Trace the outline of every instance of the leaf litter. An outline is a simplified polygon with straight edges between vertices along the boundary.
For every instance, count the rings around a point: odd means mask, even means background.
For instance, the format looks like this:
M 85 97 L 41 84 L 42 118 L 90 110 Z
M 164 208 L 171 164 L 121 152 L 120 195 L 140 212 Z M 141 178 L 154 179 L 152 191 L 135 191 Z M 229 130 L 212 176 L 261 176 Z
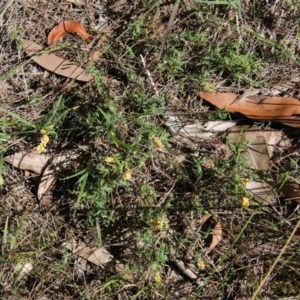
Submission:
M 199 92 L 198 95 L 205 100 L 216 106 L 217 108 L 222 109 L 228 112 L 236 112 L 244 115 L 251 119 L 265 121 L 276 121 L 292 127 L 300 127 L 300 119 L 296 116 L 300 114 L 300 103 L 297 99 L 289 97 L 269 97 L 256 95 L 254 96 L 242 97 L 239 101 L 235 102 L 239 96 L 239 95 L 232 93 L 221 93 L 203 92 Z
M 78 167 L 78 163 L 79 153 L 76 151 L 68 151 L 60 153 L 55 155 L 40 153 L 36 151 L 21 151 L 14 154 L 4 157 L 4 161 L 9 163 L 15 167 L 22 170 L 29 171 L 33 172 L 40 175 L 40 179 L 37 193 L 37 197 L 41 204 L 49 204 L 49 196 L 51 199 L 51 192 L 55 184 L 56 180 L 60 173 L 68 169 L 73 169 Z
M 182 140 L 184 138 L 189 139 L 189 133 L 190 135 L 194 134 L 193 139 L 193 144 L 196 148 L 198 139 L 200 141 L 201 139 L 205 141 L 208 137 L 206 137 L 203 135 L 197 133 L 199 124 L 196 124 L 196 126 L 193 126 L 192 122 L 188 125 L 192 125 L 190 127 L 188 126 L 185 128 L 184 133 L 180 132 L 181 137 L 178 137 L 178 140 Z M 50 164 L 49 166 L 45 166 L 47 167 L 43 169 L 43 174 L 49 174 L 50 186 L 51 184 L 51 172 L 54 172 L 54 170 Z M 224 132 L 228 130 L 228 127 L 227 129 L 219 131 L 217 134 L 213 133 L 209 138 L 215 138 L 219 136 L 219 134 L 223 134 Z M 237 103 L 240 101 L 244 101 L 247 99 L 243 99 L 247 95 L 243 95 L 243 97 L 239 98 Z M 253 158 L 255 162 L 255 160 L 254 155 L 250 156 L 250 163 L 253 163 Z M 67 1 L 76 4 L 82 2 L 80 1 Z M 264 143 L 264 139 L 258 140 L 260 139 L 256 140 L 259 142 Z M 253 186 L 247 184 L 247 187 L 255 189 L 253 187 Z M 255 144 L 257 142 L 255 141 L 251 143 Z M 88 4 L 87 1 L 85 4 L 86 4 L 88 8 Z M 259 168 L 259 166 L 257 163 L 256 167 Z M 265 158 L 265 164 L 267 160 Z M 194 275 L 198 277 L 198 274 Z M 204 129 L 204 133 L 206 129 Z M 208 131 L 212 131 L 214 130 L 210 130 Z M 187 154 L 187 158 L 188 160 L 188 156 Z M 236 97 L 235 100 L 237 100 Z M 39 168 L 36 169 L 39 170 Z M 199 148 L 199 143 L 198 146 Z M 268 149 L 268 144 L 267 147 Z M 53 175 L 52 178 L 53 180 Z
M 74 255 L 79 256 L 85 259 L 93 264 L 98 266 L 104 268 L 105 265 L 112 261 L 113 257 L 111 253 L 104 247 L 92 247 L 88 246 L 84 243 L 77 242 L 74 240 L 69 240 L 71 241 L 67 241 L 62 245 L 65 247 L 73 253 Z
M 50 53 L 43 53 L 44 47 L 38 44 L 28 40 L 23 40 L 23 48 L 27 54 L 31 57 L 32 60 L 45 69 L 56 74 L 81 81 L 87 82 L 93 80 L 93 76 L 86 73 L 86 71 L 77 65 L 68 60 L 62 58 L 54 54 Z
M 289 97 L 275 97 L 255 96 L 251 94 L 243 94 L 241 97 L 232 93 L 220 93 L 200 92 L 198 96 L 215 105 L 220 109 L 224 109 L 229 112 L 238 112 L 243 114 L 251 119 L 257 119 L 263 121 L 278 121 L 286 125 L 293 127 L 300 127 L 300 119 L 296 116 L 300 114 L 300 104 L 299 100 Z M 249 143 L 247 149 L 241 153 L 249 163 L 252 168 L 258 170 L 269 170 L 270 165 L 275 149 L 283 137 L 283 130 L 261 129 L 256 126 L 243 127 L 239 126 L 229 129 L 228 138 L 235 142 L 245 143 Z M 275 191 L 275 183 L 271 185 L 262 181 L 249 181 L 246 185 L 246 189 L 253 194 L 254 198 L 272 203 L 276 201 L 277 195 Z M 280 190 L 284 195 L 285 199 L 300 202 L 300 189 L 286 182 Z
M 197 225 L 198 223 L 201 227 L 202 226 L 207 222 L 210 223 L 209 220 L 213 220 L 215 224 L 213 227 L 212 234 L 212 239 L 210 244 L 206 252 L 207 253 L 211 252 L 220 242 L 222 239 L 222 231 L 223 233 L 221 221 L 217 220 L 211 215 L 204 215 L 197 220 Z
M 270 169 L 270 164 L 274 163 L 272 159 L 275 153 L 283 152 L 284 143 L 281 143 L 284 137 L 283 131 L 270 128 L 264 129 L 260 127 L 252 125 L 243 126 L 237 125 L 237 121 L 211 121 L 204 123 L 196 121 L 187 124 L 175 113 L 169 112 L 166 116 L 166 124 L 172 133 L 174 141 L 182 143 L 189 144 L 192 148 L 196 148 L 199 143 L 209 139 L 218 137 L 218 134 L 227 132 L 226 135 L 231 142 L 244 144 L 248 146 L 241 153 L 252 169 L 266 171 Z M 240 112 L 251 118 L 256 119 L 265 120 L 268 115 L 268 121 L 272 120 L 281 121 L 285 124 L 295 127 L 299 126 L 294 121 L 294 117 L 289 115 L 300 111 L 299 100 L 286 97 L 265 97 L 259 96 L 263 102 L 255 101 L 250 97 L 259 97 L 254 95 L 259 91 L 258 90 L 246 92 L 240 96 L 232 93 L 212 93 L 200 92 L 199 96 L 210 102 L 220 108 L 224 109 L 229 112 Z M 271 204 L 275 204 L 278 197 L 276 191 L 276 184 L 271 182 L 266 182 L 262 180 L 251 180 L 246 182 L 245 187 L 247 191 L 251 194 L 253 198 L 260 202 L 265 202 Z M 285 185 L 280 190 L 284 195 L 288 199 L 299 201 L 300 193 L 298 189 L 291 185 Z M 215 146 L 216 140 L 211 140 L 212 145 Z M 290 147 L 291 141 L 285 147 Z M 284 117 L 288 115 L 288 119 Z M 221 148 L 218 143 L 218 148 Z M 228 154 L 231 151 L 227 150 Z
M 227 135 L 232 142 L 239 143 L 247 144 L 247 149 L 241 153 L 249 163 L 252 168 L 258 170 L 269 170 L 270 161 L 279 142 L 283 136 L 283 132 L 280 130 L 266 129 L 262 129 L 257 126 L 252 126 L 238 126 L 232 127 L 229 131 Z

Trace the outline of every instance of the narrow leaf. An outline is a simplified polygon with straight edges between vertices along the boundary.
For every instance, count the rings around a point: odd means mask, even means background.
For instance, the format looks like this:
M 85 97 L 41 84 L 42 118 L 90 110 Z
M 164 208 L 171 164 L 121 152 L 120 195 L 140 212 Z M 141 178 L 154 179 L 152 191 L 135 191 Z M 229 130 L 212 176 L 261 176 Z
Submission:
M 212 241 L 208 249 L 208 252 L 212 251 L 222 239 L 222 226 L 220 220 L 215 226 L 213 230 L 213 234 Z
M 23 40 L 23 47 L 27 54 L 31 56 L 33 60 L 42 67 L 49 71 L 50 71 L 62 76 L 86 82 L 90 81 L 94 78 L 92 75 L 88 75 L 85 70 L 70 61 L 66 60 L 55 55 L 49 53 L 35 54 L 44 49 L 43 47 L 31 41 L 27 40 Z
M 233 93 L 223 93 L 201 92 L 197 94 L 202 98 L 214 105 L 220 109 L 224 109 L 228 112 L 237 112 L 243 114 L 249 118 L 264 121 L 277 121 L 293 127 L 300 127 L 300 119 L 296 116 L 300 114 L 300 101 L 294 98 L 288 97 L 276 97 L 252 96 L 242 98 L 237 102 L 233 102 L 240 96 Z
M 28 152 L 28 153 L 24 151 L 21 151 L 14 154 L 4 157 L 4 161 L 5 161 L 11 164 L 15 167 L 22 170 L 32 171 L 38 174 L 40 174 L 47 164 L 50 158 L 48 155 L 44 154 L 40 154 L 35 151 Z

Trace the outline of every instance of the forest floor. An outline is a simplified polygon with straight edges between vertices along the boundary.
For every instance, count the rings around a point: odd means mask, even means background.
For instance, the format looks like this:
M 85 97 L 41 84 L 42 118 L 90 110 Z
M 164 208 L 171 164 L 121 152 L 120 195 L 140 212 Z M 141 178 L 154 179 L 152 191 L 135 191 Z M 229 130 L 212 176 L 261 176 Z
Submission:
M 242 116 L 218 110 L 199 97 L 199 91 L 230 92 L 240 94 L 249 89 L 259 89 L 258 93 L 299 98 L 300 45 L 299 30 L 300 4 L 296 1 L 243 0 L 213 1 L 187 0 L 176 1 L 154 0 L 133 1 L 127 0 L 82 1 L 8 0 L 0 4 L 0 214 L 0 299 L 273 299 L 300 299 L 300 230 L 291 235 L 300 217 L 297 202 L 285 199 L 278 186 L 288 182 L 299 188 L 299 151 L 285 152 L 265 170 L 252 169 L 242 154 L 247 143 L 234 144 L 228 140 L 226 130 L 210 138 L 194 139 L 177 135 L 169 120 L 177 120 L 181 126 L 219 120 L 237 120 L 241 123 L 270 130 L 279 130 L 296 148 L 300 137 L 298 129 L 273 122 L 253 122 Z M 44 50 L 80 66 L 94 79 L 85 82 L 61 76 L 37 64 L 24 48 L 24 39 L 42 46 Z M 56 49 L 47 46 L 47 35 L 54 26 L 65 20 L 73 20 L 83 25 L 91 38 L 86 41 L 76 34 L 65 35 Z M 271 200 L 265 195 L 260 200 L 244 186 L 253 179 L 272 183 Z M 97 50 L 98 56 L 90 59 Z

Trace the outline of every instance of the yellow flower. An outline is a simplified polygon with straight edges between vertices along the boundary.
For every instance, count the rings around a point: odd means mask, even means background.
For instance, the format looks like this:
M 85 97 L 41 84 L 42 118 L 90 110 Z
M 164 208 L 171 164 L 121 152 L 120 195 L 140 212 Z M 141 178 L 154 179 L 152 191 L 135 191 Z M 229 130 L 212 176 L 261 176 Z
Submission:
M 40 132 L 41 135 L 47 135 L 47 133 L 48 133 L 46 129 L 41 129 Z
M 49 141 L 49 138 L 48 133 L 53 129 L 54 125 L 49 125 L 47 126 L 46 126 L 40 130 L 41 138 L 39 145 L 36 147 L 36 151 L 39 153 L 45 152 L 44 151 Z
M 249 179 L 244 179 L 243 182 L 245 186 L 249 183 Z
M 154 228 L 158 230 L 163 228 L 164 226 L 164 222 L 160 220 L 156 219 L 152 219 L 154 220 L 151 220 L 151 223 Z
M 37 152 L 40 153 L 44 152 L 45 149 L 49 141 L 49 137 L 46 133 L 42 134 L 42 132 L 45 132 L 42 128 L 41 133 L 42 135 L 41 140 L 39 144 L 36 149 Z
M 105 162 L 110 163 L 115 163 L 115 159 L 113 157 L 109 156 L 105 158 Z
M 129 181 L 131 178 L 131 170 L 130 169 L 126 169 L 126 170 L 123 174 L 122 178 L 125 180 Z
M 161 284 L 162 283 L 162 279 L 160 273 L 158 272 L 156 272 L 153 278 L 154 282 L 157 284 Z
M 245 197 L 242 197 L 242 199 L 240 203 L 242 208 L 246 208 L 249 207 L 250 203 L 249 198 Z
M 164 150 L 164 146 L 161 140 L 159 139 L 161 138 L 156 137 L 152 137 L 152 139 L 155 145 L 158 150 Z
M 204 262 L 203 261 L 201 257 L 200 256 L 197 260 L 197 265 L 200 270 L 205 270 L 206 267 Z

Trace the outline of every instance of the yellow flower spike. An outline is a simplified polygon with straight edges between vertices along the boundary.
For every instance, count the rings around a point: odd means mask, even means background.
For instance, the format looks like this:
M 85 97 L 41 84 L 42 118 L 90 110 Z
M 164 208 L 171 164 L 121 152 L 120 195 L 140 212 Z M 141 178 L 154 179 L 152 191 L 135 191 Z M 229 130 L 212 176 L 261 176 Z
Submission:
M 160 220 L 156 219 L 152 219 L 154 220 L 151 220 L 151 224 L 154 228 L 158 230 L 163 228 L 164 226 L 164 222 Z
M 203 261 L 201 257 L 200 256 L 197 260 L 197 265 L 200 270 L 205 270 L 206 267 L 204 262 Z
M 162 283 L 162 279 L 160 273 L 158 272 L 156 272 L 153 278 L 154 282 L 157 284 L 161 284 Z
M 49 136 L 47 134 L 43 134 L 41 138 L 40 142 L 36 149 L 37 152 L 40 153 L 44 152 L 45 149 L 49 141 Z M 41 132 L 42 134 L 42 129 Z
M 158 150 L 164 150 L 164 146 L 161 140 L 159 139 L 161 138 L 156 137 L 152 137 L 153 142 Z
M 246 208 L 249 207 L 250 203 L 249 198 L 245 197 L 242 197 L 241 202 L 242 203 L 240 203 L 242 208 Z
M 113 157 L 109 156 L 105 158 L 105 162 L 113 164 L 114 162 L 115 164 L 115 159 Z
M 129 181 L 131 178 L 131 170 L 130 169 L 126 169 L 124 173 L 123 174 L 122 178 L 125 180 Z
M 249 179 L 244 179 L 243 182 L 245 186 L 249 183 Z
M 47 134 L 47 130 L 45 129 L 41 129 L 40 132 L 40 134 L 45 135 Z

